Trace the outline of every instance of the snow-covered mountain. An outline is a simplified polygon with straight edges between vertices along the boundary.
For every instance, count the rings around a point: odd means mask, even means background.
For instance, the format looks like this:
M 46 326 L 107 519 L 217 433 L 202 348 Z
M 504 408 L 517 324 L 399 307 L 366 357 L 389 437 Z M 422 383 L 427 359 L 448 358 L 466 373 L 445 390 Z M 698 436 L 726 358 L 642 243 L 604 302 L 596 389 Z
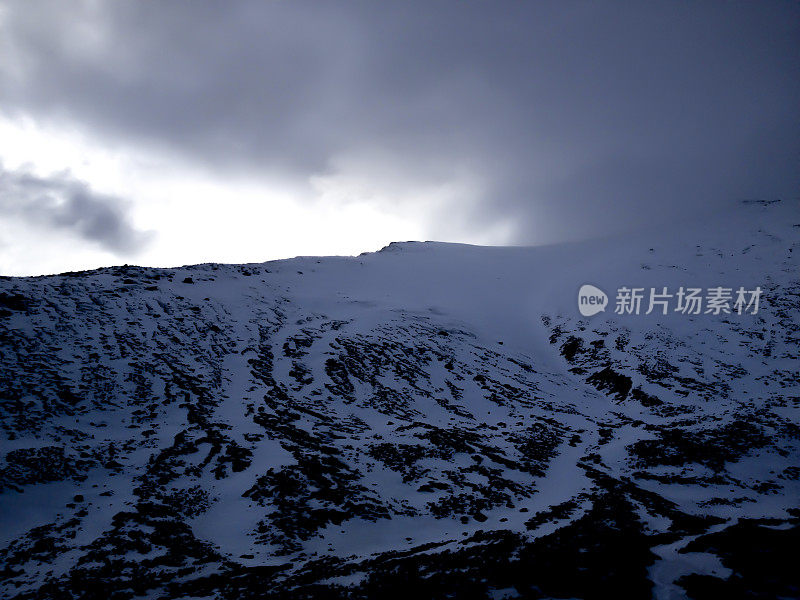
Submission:
M 727 212 L 667 230 L 551 247 L 481 247 L 436 243 L 399 243 L 360 257 L 303 258 L 248 265 L 209 264 L 170 269 L 124 267 L 0 281 L 0 420 L 3 430 L 0 470 L 0 593 L 6 598 L 800 598 L 796 561 L 800 519 L 800 212 L 797 202 L 749 202 Z M 739 289 L 762 290 L 758 310 L 687 314 L 675 310 L 679 288 L 721 288 Z M 609 294 L 607 310 L 588 318 L 578 312 L 578 289 L 588 282 Z M 641 314 L 615 314 L 616 292 L 623 287 L 644 289 Z M 647 313 L 649 291 L 666 289 L 671 305 Z

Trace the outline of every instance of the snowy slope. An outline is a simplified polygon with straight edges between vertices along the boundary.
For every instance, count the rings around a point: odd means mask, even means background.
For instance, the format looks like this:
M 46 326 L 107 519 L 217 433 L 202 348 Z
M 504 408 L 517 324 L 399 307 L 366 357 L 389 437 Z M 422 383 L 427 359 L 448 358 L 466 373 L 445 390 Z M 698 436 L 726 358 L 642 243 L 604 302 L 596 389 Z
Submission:
M 0 281 L 0 369 L 3 439 L 0 479 L 1 595 L 13 598 L 372 598 L 377 597 L 692 598 L 800 596 L 792 559 L 800 537 L 800 207 L 795 203 L 752 203 L 669 231 L 645 231 L 622 238 L 535 248 L 497 248 L 435 243 L 398 243 L 359 257 L 304 258 L 249 265 L 208 264 L 172 269 L 129 267 Z M 614 314 L 614 294 L 621 287 L 763 289 L 758 314 Z M 577 290 L 584 282 L 596 285 L 611 296 L 608 310 L 587 319 L 578 313 Z

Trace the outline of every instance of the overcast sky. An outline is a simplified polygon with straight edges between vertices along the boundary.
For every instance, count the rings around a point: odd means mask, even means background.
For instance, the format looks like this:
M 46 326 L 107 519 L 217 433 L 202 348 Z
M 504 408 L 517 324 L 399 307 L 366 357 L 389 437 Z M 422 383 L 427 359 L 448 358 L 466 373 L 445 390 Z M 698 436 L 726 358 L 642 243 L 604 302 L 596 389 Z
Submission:
M 35 274 L 124 263 L 163 266 L 210 261 L 251 262 L 303 254 L 352 254 L 379 248 L 392 240 L 429 239 L 488 244 L 545 244 L 662 223 L 743 198 L 798 198 L 800 177 L 800 2 L 251 2 L 0 0 L 0 274 Z

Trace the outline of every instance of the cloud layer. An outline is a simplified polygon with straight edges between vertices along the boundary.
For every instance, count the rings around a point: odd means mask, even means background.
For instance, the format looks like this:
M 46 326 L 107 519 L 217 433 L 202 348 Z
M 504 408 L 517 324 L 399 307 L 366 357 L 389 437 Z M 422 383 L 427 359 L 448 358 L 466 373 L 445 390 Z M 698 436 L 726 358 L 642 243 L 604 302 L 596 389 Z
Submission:
M 142 250 L 151 239 L 151 233 L 141 231 L 133 226 L 125 209 L 125 204 L 121 199 L 93 191 L 88 185 L 65 174 L 42 177 L 23 170 L 6 170 L 0 163 L 0 216 L 17 218 L 37 227 L 69 234 L 97 244 L 104 249 L 120 256 L 134 255 Z
M 216 171 L 283 179 L 313 195 L 314 181 L 403 181 L 403 199 L 415 188 L 462 187 L 465 180 L 480 182 L 479 197 L 453 202 L 449 210 L 463 232 L 510 221 L 517 223 L 508 242 L 529 243 L 575 238 L 678 217 L 697 208 L 744 197 L 788 196 L 799 190 L 800 122 L 800 9 L 796 3 L 583 3 L 372 2 L 98 3 L 26 2 L 8 2 L 1 18 L 0 105 L 7 114 L 67 121 L 109 140 L 168 149 Z M 109 235 L 123 235 L 117 246 L 126 246 L 124 227 Z M 443 222 L 442 235 L 458 237 Z M 392 186 L 379 195 L 392 201 Z

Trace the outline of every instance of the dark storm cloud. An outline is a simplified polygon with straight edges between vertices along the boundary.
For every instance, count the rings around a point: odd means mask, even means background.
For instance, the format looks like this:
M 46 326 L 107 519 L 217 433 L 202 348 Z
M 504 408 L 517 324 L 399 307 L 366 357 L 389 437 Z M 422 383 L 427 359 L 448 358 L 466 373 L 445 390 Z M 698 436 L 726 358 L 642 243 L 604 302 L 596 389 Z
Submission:
M 64 231 L 100 245 L 105 249 L 120 255 L 134 254 L 143 248 L 151 238 L 150 234 L 136 229 L 130 222 L 122 201 L 115 197 L 97 193 L 86 184 L 65 174 L 46 177 L 40 177 L 23 170 L 6 170 L 0 163 L 0 216 L 13 216 L 49 230 Z
M 381 156 L 404 177 L 426 184 L 445 183 L 462 169 L 472 170 L 484 181 L 478 205 L 462 207 L 472 228 L 504 217 L 518 220 L 517 242 L 531 242 L 605 232 L 642 222 L 668 219 L 700 207 L 743 197 L 792 196 L 799 189 L 800 123 L 800 5 L 793 2 L 731 3 L 397 3 L 131 2 L 74 4 L 26 2 L 8 3 L 4 23 L 7 47 L 0 104 L 9 113 L 73 120 L 109 138 L 163 145 L 213 166 L 306 182 L 309 176 L 333 172 L 341 156 Z

